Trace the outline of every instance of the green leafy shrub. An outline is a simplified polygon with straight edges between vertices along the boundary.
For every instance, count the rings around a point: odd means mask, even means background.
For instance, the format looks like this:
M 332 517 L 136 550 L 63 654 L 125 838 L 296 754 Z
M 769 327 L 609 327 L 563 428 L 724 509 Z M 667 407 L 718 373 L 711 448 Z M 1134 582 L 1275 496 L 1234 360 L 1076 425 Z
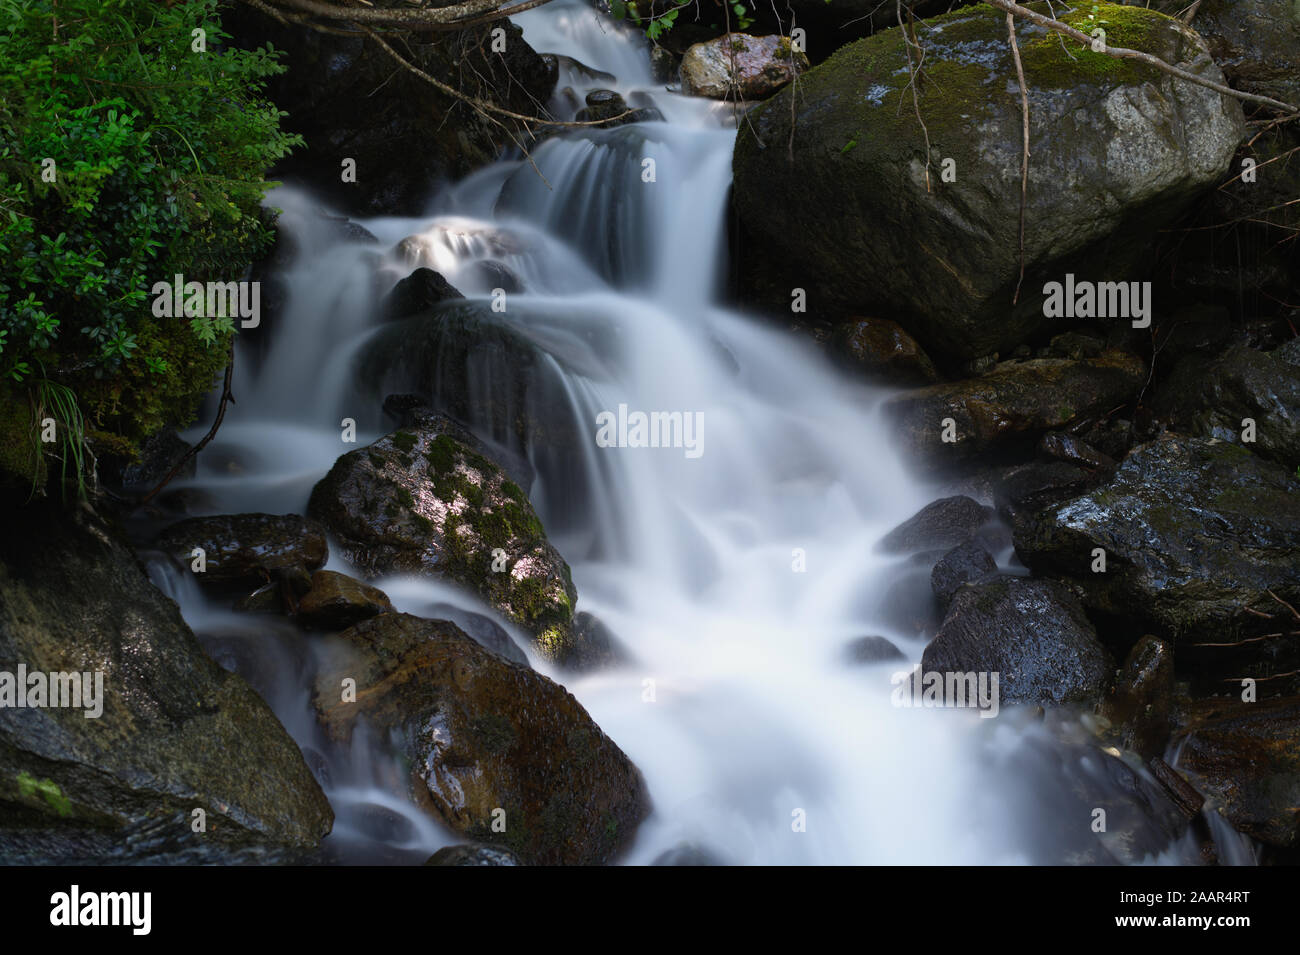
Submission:
M 155 318 L 151 311 L 152 286 L 179 273 L 188 281 L 235 281 L 271 237 L 260 204 L 268 187 L 265 171 L 301 141 L 278 128 L 282 114 L 260 96 L 265 78 L 282 71 L 272 48 L 246 51 L 225 47 L 215 0 L 0 0 L 0 349 L 0 414 L 18 416 L 44 403 L 54 384 L 68 390 L 81 410 L 91 444 L 120 454 L 163 426 L 186 424 L 224 366 L 233 327 L 232 318 Z

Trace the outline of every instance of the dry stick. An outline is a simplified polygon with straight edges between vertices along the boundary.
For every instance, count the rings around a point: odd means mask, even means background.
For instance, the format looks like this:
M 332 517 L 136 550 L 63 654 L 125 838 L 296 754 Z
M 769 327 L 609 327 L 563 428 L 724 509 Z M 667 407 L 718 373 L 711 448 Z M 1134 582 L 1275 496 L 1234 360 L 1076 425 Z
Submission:
M 1014 15 L 1007 13 L 1007 23 L 1011 48 L 1020 90 L 1022 111 L 1022 143 L 1021 188 L 1019 220 L 1019 275 L 1012 301 L 1013 305 L 1017 303 L 1024 277 L 1025 267 L 1025 246 L 1027 186 L 1030 152 L 1030 116 L 1028 95 L 1024 72 L 1017 41 Z
M 930 176 L 931 154 L 931 146 L 927 127 L 921 115 L 917 87 L 918 74 L 924 63 L 924 50 L 915 39 L 915 26 L 910 34 L 902 16 L 902 0 L 896 0 L 896 15 L 903 34 L 909 69 L 909 85 L 911 89 L 915 112 L 925 140 L 926 149 L 925 177 L 927 193 L 931 192 Z M 918 51 L 919 63 L 913 67 L 912 48 L 915 44 Z
M 1175 77 L 1212 90 L 1235 99 L 1262 104 L 1286 114 L 1300 114 L 1300 108 L 1269 97 L 1240 91 L 1194 74 L 1145 52 L 1125 48 L 1103 45 L 1101 52 L 1112 57 L 1122 59 L 1134 59 Z M 1030 21 L 1049 30 L 1063 34 L 1088 46 L 1094 42 L 1092 38 L 1066 23 L 1040 14 L 1010 0 L 987 0 L 992 6 Z
M 441 82 L 412 64 L 398 53 L 374 31 L 364 27 L 363 32 L 374 40 L 401 66 L 446 94 L 468 104 L 483 113 L 493 113 L 524 122 L 559 127 L 586 127 L 597 126 L 629 115 L 636 110 L 630 109 L 604 120 L 582 121 L 561 121 L 547 120 L 517 113 L 467 95 L 446 84 Z
M 190 448 L 158 485 L 139 501 L 140 506 L 146 504 L 156 495 L 179 473 L 186 463 L 207 445 L 216 434 L 223 420 L 227 404 L 234 401 L 231 389 L 234 361 L 234 338 L 232 334 L 228 361 L 224 378 L 223 390 L 215 420 L 210 430 L 200 442 Z

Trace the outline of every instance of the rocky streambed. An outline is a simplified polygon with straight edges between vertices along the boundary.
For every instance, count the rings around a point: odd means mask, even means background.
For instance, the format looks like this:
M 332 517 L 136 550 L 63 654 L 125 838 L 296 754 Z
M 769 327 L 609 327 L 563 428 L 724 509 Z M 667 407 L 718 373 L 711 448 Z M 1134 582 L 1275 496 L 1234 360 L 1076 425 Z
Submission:
M 251 395 L 194 470 L 144 508 L 133 503 L 184 451 L 163 435 L 90 506 L 8 505 L 0 569 L 0 659 L 47 672 L 103 672 L 104 711 L 0 708 L 0 856 L 7 861 L 404 862 L 518 864 L 948 861 L 946 833 L 969 830 L 975 800 L 956 806 L 902 785 L 913 757 L 851 735 L 856 725 L 951 758 L 952 771 L 1018 821 L 1014 860 L 1041 862 L 1294 862 L 1300 838 L 1300 340 L 1296 334 L 1297 132 L 1233 97 L 1018 25 L 1031 124 L 1021 237 L 1021 103 L 1003 15 L 984 5 L 916 4 L 917 75 L 902 30 L 869 15 L 832 27 L 819 4 L 790 4 L 795 20 L 759 21 L 746 36 L 688 33 L 653 48 L 585 3 L 522 14 L 500 61 L 502 101 L 600 125 L 531 140 L 532 160 L 499 155 L 489 124 L 466 120 L 424 88 L 390 90 L 374 111 L 360 97 L 386 74 L 353 39 L 286 35 L 291 70 L 274 95 L 302 123 L 311 148 L 283 174 L 358 222 L 290 197 L 275 253 L 256 267 L 272 294 L 267 336 L 241 347 Z M 1143 7 L 1103 4 L 1056 12 L 1216 84 L 1300 102 L 1300 17 L 1251 0 L 1206 0 L 1189 23 Z M 593 447 L 595 411 L 638 399 L 705 415 L 704 477 L 683 458 Z M 911 698 L 949 722 L 910 724 L 896 677 L 997 674 L 998 714 L 1020 741 L 1008 752 L 969 732 L 951 679 Z M 343 113 L 313 111 L 305 71 L 346 60 L 326 75 Z M 792 814 L 809 809 L 836 833 L 787 848 Z M 338 150 L 383 173 L 339 187 Z M 469 48 L 459 38 L 421 53 L 429 70 Z M 453 118 L 433 129 L 415 120 L 416 102 Z M 402 219 L 438 195 L 423 232 Z M 1069 284 L 1068 309 L 1047 307 L 1052 283 Z M 243 40 L 280 30 L 248 14 Z

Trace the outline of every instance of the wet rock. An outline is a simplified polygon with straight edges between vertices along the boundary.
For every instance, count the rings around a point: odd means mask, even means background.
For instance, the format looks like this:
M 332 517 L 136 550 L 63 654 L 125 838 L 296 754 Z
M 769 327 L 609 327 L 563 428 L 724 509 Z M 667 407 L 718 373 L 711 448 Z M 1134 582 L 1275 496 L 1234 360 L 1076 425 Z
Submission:
M 479 842 L 505 846 L 527 864 L 604 864 L 629 845 L 637 826 L 650 809 L 640 773 L 570 694 L 547 678 L 489 652 L 448 622 L 424 620 L 404 614 L 384 614 L 357 625 L 329 644 L 316 683 L 315 700 L 325 732 L 335 740 L 348 740 L 359 720 L 401 741 L 402 755 L 411 760 L 416 793 L 453 829 Z M 356 679 L 357 702 L 341 702 L 338 688 L 345 677 Z M 505 810 L 506 832 L 493 832 L 493 812 Z
M 1112 694 L 1106 701 L 1103 713 L 1111 723 L 1119 727 L 1121 745 L 1149 758 L 1157 756 L 1164 751 L 1172 726 L 1171 718 L 1174 689 L 1174 650 L 1172 642 L 1147 634 L 1135 644 L 1118 674 Z
M 867 664 L 906 659 L 904 654 L 893 643 L 883 636 L 872 635 L 857 638 L 849 643 L 845 649 L 845 656 L 850 662 L 858 664 Z
M 1039 440 L 1038 450 L 1049 457 L 1088 468 L 1106 470 L 1113 470 L 1115 463 L 1112 459 L 1085 442 L 1073 436 L 1056 432 L 1049 432 Z
M 564 383 L 551 374 L 548 357 L 529 336 L 529 314 L 520 306 L 512 306 L 509 316 L 494 315 L 483 303 L 445 303 L 434 311 L 383 326 L 365 345 L 357 372 L 362 387 L 379 400 L 392 393 L 416 393 L 437 410 L 471 426 L 476 433 L 519 448 L 532 446 L 541 458 L 549 454 L 570 458 L 570 450 L 589 443 L 590 437 L 575 430 Z
M 515 294 L 525 291 L 524 283 L 514 271 L 501 263 L 493 260 L 481 260 L 474 263 L 471 273 L 482 286 L 490 291 L 500 289 L 508 294 Z
M 278 580 L 264 585 L 240 598 L 233 604 L 232 609 L 246 613 L 279 614 L 287 611 L 283 587 Z
M 1023 362 L 1005 362 L 983 377 L 933 385 L 901 394 L 885 403 L 883 411 L 907 451 L 921 464 L 931 467 L 951 466 L 981 456 L 1027 448 L 1041 434 L 1090 417 L 1108 414 L 1135 398 L 1146 379 L 1146 369 L 1139 357 L 1111 350 L 1098 358 L 1082 360 L 1040 359 Z M 951 441 L 944 441 L 946 419 L 951 419 Z
M 1206 701 L 1189 708 L 1184 723 L 1171 742 L 1179 755 L 1177 767 L 1199 792 L 1207 796 L 1207 808 L 1219 810 L 1237 830 L 1271 845 L 1290 849 L 1300 844 L 1300 778 L 1300 698 L 1290 697 L 1277 700 L 1244 703 L 1236 699 Z
M 1087 50 L 1066 52 L 1057 37 L 1022 19 L 1016 24 L 1030 98 L 1032 170 L 1026 199 L 1025 274 L 1018 302 L 1012 304 L 1021 269 L 1018 216 L 1006 213 L 1020 207 L 1021 110 L 1018 96 L 1007 96 L 1006 79 L 1016 75 L 1003 18 L 978 5 L 916 24 L 928 79 L 917 92 L 925 129 L 917 120 L 903 32 L 895 27 L 848 45 L 749 114 L 740 127 L 733 160 L 735 208 L 750 243 L 745 257 L 759 268 L 788 261 L 789 287 L 817 285 L 826 308 L 847 314 L 886 313 L 914 335 L 935 360 L 948 367 L 1058 332 L 1071 320 L 1044 315 L 1045 283 L 1066 281 L 1067 272 L 1094 282 L 1129 280 L 1149 255 L 1154 237 L 1205 191 L 1220 182 L 1240 141 L 1243 109 L 1232 99 L 1141 65 Z M 1090 15 L 1106 19 L 1111 41 L 1148 52 L 1221 84 L 1223 76 L 1192 29 L 1145 9 L 1105 4 L 1056 13 L 1088 32 Z M 941 166 L 952 159 L 956 179 L 944 181 Z
M 531 666 L 526 654 L 497 622 L 482 614 L 463 610 L 450 604 L 439 603 L 430 607 L 420 615 L 430 619 L 445 620 L 453 623 L 483 647 L 510 661 L 526 667 Z
M 946 608 L 959 588 L 966 583 L 980 580 L 997 571 L 997 564 L 993 557 L 978 543 L 969 541 L 954 548 L 936 563 L 931 573 L 932 590 L 942 606 Z
M 930 565 L 934 558 L 932 554 L 917 554 L 920 563 L 910 563 L 894 569 L 882 590 L 882 595 L 873 615 L 885 627 L 913 637 L 921 637 L 933 634 L 943 615 L 932 591 L 930 581 Z
M 430 866 L 518 866 L 523 865 L 515 854 L 502 847 L 478 844 L 446 846 L 434 853 L 424 865 Z
M 3 515 L 7 533 L 0 535 L 0 659 L 11 674 L 19 662 L 31 673 L 87 673 L 81 706 L 0 707 L 0 831 L 15 826 L 51 857 L 78 855 L 78 847 L 122 842 L 124 829 L 150 818 L 171 817 L 187 837 L 193 809 L 205 809 L 210 844 L 240 845 L 270 842 L 299 847 L 314 847 L 330 830 L 333 813 L 297 747 L 264 702 L 242 678 L 221 669 L 201 648 L 175 604 L 151 584 L 131 552 L 100 519 L 84 512 L 72 515 L 31 507 Z
M 384 310 L 389 318 L 402 318 L 419 312 L 445 301 L 465 298 L 441 274 L 427 267 L 419 267 L 396 284 L 385 300 Z
M 1106 347 L 1105 337 L 1078 331 L 1073 331 L 1057 335 L 1052 338 L 1042 357 L 1062 358 L 1076 360 L 1099 357 Z
M 1233 633 L 1263 622 L 1246 611 L 1277 609 L 1268 591 L 1294 603 L 1300 599 L 1300 565 L 1295 558 L 1296 541 L 1300 539 L 1300 478 L 1239 447 L 1221 442 L 1170 434 L 1134 450 L 1107 483 L 1071 501 L 1044 510 L 1016 530 L 1016 552 L 1033 570 L 1061 576 L 1078 584 L 1090 609 L 1139 623 L 1180 640 Z M 1106 573 L 1092 573 L 1096 547 L 1107 554 Z
M 299 624 L 310 629 L 331 630 L 343 630 L 373 616 L 394 611 L 389 599 L 381 590 L 334 571 L 320 570 L 312 575 L 310 588 L 298 604 L 297 620 Z
M 934 501 L 885 535 L 876 547 L 883 553 L 901 553 L 935 551 L 943 551 L 970 540 L 975 534 L 993 515 L 993 510 L 966 496 L 959 495 Z
M 999 673 L 1000 703 L 1055 705 L 1096 700 L 1105 692 L 1113 673 L 1112 659 L 1100 642 L 1077 597 L 1067 588 L 1056 582 L 1015 577 L 1006 577 L 964 586 L 955 594 L 938 633 L 923 654 L 922 667 L 925 672 L 958 673 Z
M 620 94 L 612 90 L 599 89 L 590 91 L 585 98 L 585 107 L 576 114 L 575 120 L 579 122 L 599 122 L 599 128 L 611 128 L 633 122 L 662 121 L 663 117 L 660 111 L 651 105 L 632 109 Z
M 808 67 L 807 56 L 793 47 L 788 37 L 774 36 L 755 37 L 742 33 L 731 33 L 710 41 L 695 44 L 686 50 L 681 63 L 679 75 L 683 93 L 718 99 L 754 100 L 767 98 L 791 81 Z
M 998 512 L 1014 526 L 1018 520 L 1051 506 L 1077 497 L 1102 480 L 1080 465 L 1057 461 L 1053 462 L 1033 462 L 1008 468 L 993 483 L 994 502 Z
M 1090 737 L 1046 739 L 1037 735 L 1027 739 L 1007 757 L 1002 773 L 1018 782 L 1007 798 L 1018 825 L 1029 835 L 1033 864 L 1078 865 L 1147 865 L 1182 841 L 1189 831 L 1189 816 L 1151 769 L 1136 754 L 1098 747 Z M 1097 833 L 1092 826 L 1097 808 L 1105 811 L 1106 831 Z
M 1189 355 L 1160 387 L 1153 407 L 1177 430 L 1241 444 L 1260 455 L 1292 468 L 1300 463 L 1300 369 L 1280 357 L 1237 345 L 1215 359 Z M 1254 441 L 1245 442 L 1246 418 L 1254 422 Z
M 206 586 L 258 586 L 272 580 L 297 580 L 322 566 L 328 557 L 328 547 L 324 529 L 314 522 L 295 514 L 275 515 L 253 513 L 187 519 L 165 528 L 157 538 L 156 545 L 187 571 L 191 568 L 194 548 L 203 549 L 206 571 L 194 574 L 198 582 Z
M 312 491 L 308 511 L 335 534 L 342 551 L 355 566 L 371 577 L 394 572 L 416 573 L 464 584 L 532 635 L 539 650 L 551 660 L 564 660 L 572 650 L 574 589 L 567 564 L 546 539 L 543 528 L 524 492 L 493 462 L 451 436 L 435 421 L 427 426 L 395 431 L 370 445 L 342 456 Z
M 725 865 L 716 853 L 709 849 L 690 842 L 683 842 L 657 856 L 651 864 L 655 866 L 716 866 Z
M 560 662 L 576 671 L 587 671 L 610 668 L 630 662 L 630 656 L 625 648 L 609 628 L 598 618 L 588 612 L 580 612 L 574 618 L 572 649 Z
M 867 380 L 892 385 L 915 385 L 939 381 L 939 375 L 931 361 L 919 344 L 896 323 L 885 319 L 855 318 L 835 327 L 830 340 L 831 350 L 843 366 L 862 373 Z
M 678 74 L 679 66 L 679 60 L 671 51 L 656 45 L 650 50 L 650 64 L 652 77 L 656 82 L 666 84 L 675 80 Z

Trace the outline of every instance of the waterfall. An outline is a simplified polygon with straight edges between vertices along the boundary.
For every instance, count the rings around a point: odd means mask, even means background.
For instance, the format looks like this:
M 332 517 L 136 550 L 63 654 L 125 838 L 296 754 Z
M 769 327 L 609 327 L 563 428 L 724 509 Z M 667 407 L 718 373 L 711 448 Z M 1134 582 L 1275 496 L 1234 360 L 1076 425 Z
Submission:
M 972 712 L 892 706 L 890 675 L 919 661 L 924 642 L 891 626 L 881 609 L 886 587 L 908 564 L 872 551 L 882 535 L 939 494 L 907 472 L 876 413 L 887 392 L 843 378 L 811 347 L 720 302 L 735 108 L 668 92 L 650 78 L 644 40 L 577 0 L 557 0 L 516 17 L 531 45 L 617 77 L 612 82 L 566 64 L 559 87 L 616 89 L 631 101 L 651 100 L 666 121 L 556 133 L 523 157 L 505 158 L 444 192 L 430 209 L 361 222 L 378 243 L 321 229 L 314 200 L 288 187 L 270 196 L 298 253 L 283 276 L 289 297 L 261 357 L 240 353 L 235 404 L 189 485 L 202 489 L 209 512 L 303 511 L 312 486 L 341 454 L 387 431 L 376 400 L 401 383 L 358 381 L 357 365 L 386 331 L 377 308 L 385 293 L 417 263 L 433 267 L 474 301 L 493 296 L 482 263 L 504 268 L 519 281 L 503 312 L 482 313 L 536 352 L 526 388 L 576 441 L 557 449 L 506 433 L 480 409 L 511 394 L 506 368 L 488 361 L 471 369 L 464 414 L 479 432 L 529 459 L 537 476 L 529 494 L 553 542 L 571 565 L 581 609 L 599 616 L 635 659 L 622 667 L 580 676 L 535 666 L 566 686 L 644 773 L 654 805 L 626 862 L 647 863 L 686 843 L 737 864 L 989 863 L 1034 861 L 1043 829 L 1021 818 L 1026 799 L 995 754 L 1017 751 L 1037 730 L 1021 719 L 982 720 Z M 217 657 L 253 679 L 307 753 L 341 819 L 330 841 L 345 859 L 416 861 L 456 837 L 392 795 L 391 775 L 361 738 L 346 752 L 332 752 L 309 718 L 303 652 L 264 634 L 270 625 L 213 608 L 155 568 Z M 697 447 L 601 447 L 596 442 L 599 420 L 624 413 L 677 413 L 699 423 Z M 436 605 L 492 614 L 462 591 L 424 580 L 380 580 L 399 610 L 423 614 Z M 884 634 L 905 652 L 907 662 L 851 666 L 845 644 L 865 634 Z M 358 445 L 339 443 L 345 417 L 358 424 Z

